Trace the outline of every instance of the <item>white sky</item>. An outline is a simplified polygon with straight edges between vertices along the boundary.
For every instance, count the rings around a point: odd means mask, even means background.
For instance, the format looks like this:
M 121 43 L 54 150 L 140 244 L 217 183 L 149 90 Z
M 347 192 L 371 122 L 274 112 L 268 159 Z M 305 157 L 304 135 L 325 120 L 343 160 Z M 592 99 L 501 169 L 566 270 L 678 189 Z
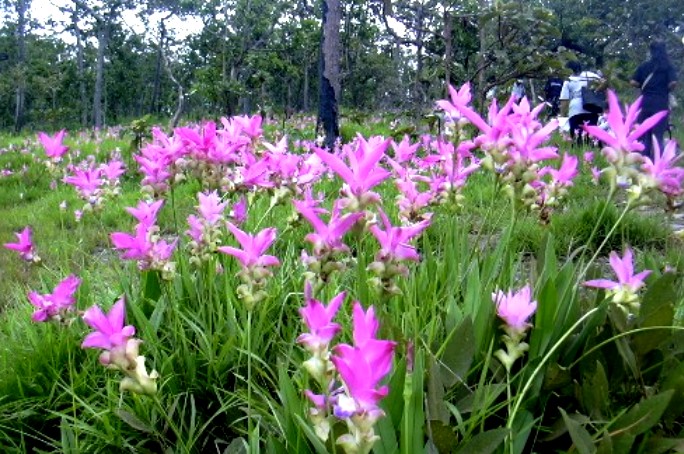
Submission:
M 58 23 L 62 22 L 67 24 L 69 17 L 60 11 L 59 7 L 69 7 L 74 4 L 69 0 L 33 0 L 31 5 L 30 14 L 32 18 L 42 24 L 46 24 L 51 19 Z M 133 10 L 127 10 L 122 13 L 122 17 L 123 27 L 137 34 L 144 34 L 147 38 L 151 38 L 153 33 L 156 38 L 158 21 L 164 14 L 154 14 L 149 17 L 150 28 L 146 29 Z M 179 18 L 174 16 L 166 22 L 167 30 L 173 30 L 177 39 L 184 39 L 189 35 L 198 32 L 202 26 L 202 22 L 198 18 L 190 17 Z M 55 29 L 45 31 L 46 34 L 56 34 L 67 43 L 74 43 L 75 39 L 71 33 L 63 32 L 64 26 L 58 24 Z

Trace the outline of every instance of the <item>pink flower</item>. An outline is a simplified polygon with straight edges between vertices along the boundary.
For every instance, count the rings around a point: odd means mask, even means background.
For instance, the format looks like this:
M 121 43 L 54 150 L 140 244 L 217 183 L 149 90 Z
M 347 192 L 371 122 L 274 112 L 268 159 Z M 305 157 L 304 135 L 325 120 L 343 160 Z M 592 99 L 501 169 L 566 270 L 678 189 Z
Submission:
M 33 244 L 31 238 L 32 233 L 31 228 L 27 226 L 19 233 L 15 233 L 15 234 L 19 242 L 15 243 L 5 243 L 4 246 L 5 248 L 19 252 L 22 259 L 26 261 L 33 261 L 35 257 L 35 252 Z
M 640 125 L 636 125 L 636 123 L 642 100 L 641 96 L 632 104 L 627 106 L 626 112 L 624 115 L 617 97 L 613 90 L 607 90 L 608 95 L 609 109 L 606 118 L 612 132 L 607 131 L 598 126 L 585 126 L 585 131 L 590 135 L 603 142 L 608 149 L 604 151 L 608 159 L 612 162 L 618 159 L 615 155 L 619 152 L 626 154 L 632 152 L 641 152 L 644 148 L 643 144 L 639 143 L 638 139 L 660 121 L 667 113 L 666 111 L 660 112 L 646 119 Z
M 677 153 L 677 143 L 671 139 L 665 146 L 662 154 L 658 143 L 654 141 L 654 157 L 652 161 L 649 157 L 644 157 L 642 163 L 642 170 L 649 184 L 656 187 L 665 194 L 672 196 L 676 196 L 682 194 L 682 183 L 684 179 L 684 168 L 675 165 L 682 155 Z
M 633 260 L 633 254 L 631 249 L 627 247 L 621 259 L 616 251 L 610 252 L 609 261 L 617 277 L 618 281 L 613 281 L 605 279 L 599 279 L 587 281 L 583 285 L 590 287 L 606 289 L 612 292 L 617 297 L 614 302 L 629 302 L 633 300 L 637 291 L 645 285 L 644 280 L 652 271 L 646 270 L 634 275 Z
M 126 208 L 127 212 L 137 219 L 139 223 L 148 227 L 156 223 L 157 215 L 164 203 L 163 199 L 149 203 L 143 200 L 141 200 L 135 208 L 131 207 Z
M 233 256 L 239 260 L 244 268 L 259 267 L 276 266 L 280 264 L 279 260 L 274 256 L 270 255 L 264 255 L 264 253 L 271 245 L 275 241 L 277 230 L 274 228 L 267 228 L 255 235 L 251 235 L 243 231 L 233 224 L 227 221 L 227 226 L 243 249 L 229 246 L 224 246 L 217 248 L 218 251 Z
M 247 218 L 247 198 L 243 195 L 233 206 L 231 211 L 230 216 L 235 224 L 239 226 L 245 222 Z
M 335 415 L 341 418 L 351 417 L 354 413 L 364 413 L 377 416 L 382 414 L 382 410 L 378 406 L 378 402 L 387 395 L 389 390 L 387 386 L 379 386 L 380 382 L 390 373 L 396 343 L 391 341 L 375 339 L 378 324 L 371 306 L 366 313 L 357 301 L 353 307 L 354 339 L 354 346 L 342 344 L 336 346 L 331 360 L 335 366 L 345 386 L 348 395 L 337 396 L 337 402 L 334 408 Z
M 59 283 L 54 289 L 52 294 L 41 295 L 34 291 L 28 294 L 29 301 L 38 309 L 32 314 L 32 320 L 36 322 L 43 322 L 53 318 L 58 317 L 60 313 L 66 310 L 70 310 L 75 303 L 75 299 L 74 295 L 81 282 L 79 278 L 74 275 L 70 275 Z
M 218 221 L 222 219 L 222 214 L 228 202 L 221 203 L 217 192 L 215 190 L 207 194 L 203 193 L 198 193 L 199 205 L 198 210 L 203 219 L 210 225 L 215 225 Z
M 341 292 L 332 299 L 327 306 L 323 305 L 320 301 L 313 299 L 311 293 L 311 286 L 307 281 L 305 293 L 306 306 L 298 310 L 310 332 L 301 334 L 297 339 L 297 342 L 304 344 L 308 350 L 315 354 L 323 350 L 327 350 L 328 345 L 341 328 L 339 324 L 332 321 L 337 313 L 345 297 L 345 292 Z
M 528 285 L 516 292 L 510 291 L 506 294 L 500 290 L 496 291 L 492 295 L 493 300 L 496 305 L 497 315 L 505 322 L 507 326 L 518 332 L 524 332 L 529 325 L 528 319 L 533 315 L 537 308 L 537 302 L 532 299 L 530 286 Z
M 553 182 L 558 185 L 563 186 L 572 186 L 573 180 L 578 174 L 578 157 L 566 153 L 563 156 L 562 164 L 558 170 L 550 167 L 545 167 L 539 171 L 539 176 L 551 175 Z
M 319 255 L 326 251 L 347 251 L 348 247 L 342 242 L 344 236 L 356 223 L 363 215 L 363 213 L 350 213 L 340 217 L 340 210 L 339 203 L 335 204 L 332 214 L 327 224 L 320 219 L 317 214 L 322 209 L 311 206 L 305 202 L 293 200 L 293 203 L 298 212 L 311 224 L 314 229 L 314 233 L 307 234 L 305 240 L 313 244 L 314 250 L 314 254 Z
M 61 130 L 53 136 L 50 136 L 42 131 L 38 135 L 39 140 L 44 147 L 46 155 L 54 161 L 56 162 L 60 161 L 63 155 L 68 151 L 68 147 L 64 146 L 62 142 L 66 133 L 66 130 Z
M 354 146 L 345 146 L 342 151 L 345 152 L 348 164 L 336 155 L 319 148 L 313 149 L 319 158 L 323 161 L 348 185 L 350 194 L 358 200 L 366 198 L 370 201 L 378 201 L 380 196 L 369 191 L 390 176 L 390 172 L 380 167 L 379 162 L 384 156 L 391 139 L 384 140 L 380 137 L 371 137 L 368 141 L 359 135 Z
M 402 260 L 419 261 L 420 257 L 414 246 L 409 245 L 409 241 L 423 232 L 430 224 L 430 220 L 425 220 L 413 225 L 406 227 L 398 227 L 392 226 L 386 214 L 380 208 L 379 213 L 385 230 L 383 230 L 377 225 L 373 225 L 369 228 L 374 237 L 378 240 L 381 249 L 376 260 Z
M 106 350 L 111 350 L 117 347 L 125 346 L 127 342 L 135 333 L 135 328 L 130 325 L 124 326 L 125 314 L 125 303 L 123 297 L 113 305 L 108 314 L 105 315 L 99 306 L 95 305 L 85 311 L 83 317 L 83 321 L 95 331 L 87 335 L 81 344 L 82 348 L 98 348 Z

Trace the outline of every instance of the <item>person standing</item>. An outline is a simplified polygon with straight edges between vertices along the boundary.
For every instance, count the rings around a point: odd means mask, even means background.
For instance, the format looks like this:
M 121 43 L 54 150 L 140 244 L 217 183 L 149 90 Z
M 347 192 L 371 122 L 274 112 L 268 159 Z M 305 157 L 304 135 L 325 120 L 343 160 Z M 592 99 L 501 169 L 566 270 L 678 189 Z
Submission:
M 563 84 L 560 95 L 561 111 L 562 115 L 568 117 L 568 121 L 571 138 L 578 145 L 582 145 L 584 136 L 583 125 L 597 125 L 600 113 L 590 112 L 584 109 L 582 93 L 582 88 L 591 86 L 589 84 L 596 85 L 600 88 L 604 84 L 600 75 L 591 71 L 583 71 L 580 63 L 576 61 L 570 61 L 565 66 L 572 71 L 572 75 Z
M 547 81 L 544 88 L 545 96 L 545 101 L 550 109 L 549 112 L 549 117 L 557 117 L 560 111 L 559 100 L 563 84 L 563 80 L 556 76 L 550 76 Z
M 677 76 L 675 68 L 670 62 L 664 42 L 656 41 L 650 44 L 650 59 L 640 64 L 629 83 L 634 86 L 640 88 L 642 97 L 641 111 L 637 120 L 640 124 L 647 118 L 661 111 L 668 110 L 668 115 L 663 118 L 646 133 L 642 136 L 641 140 L 644 145 L 643 155 L 653 158 L 653 139 L 657 140 L 662 151 L 664 135 L 667 130 L 669 122 L 669 98 L 670 92 L 677 85 Z
M 511 93 L 514 98 L 514 102 L 519 103 L 526 94 L 526 91 L 523 79 L 517 79 L 513 84 Z

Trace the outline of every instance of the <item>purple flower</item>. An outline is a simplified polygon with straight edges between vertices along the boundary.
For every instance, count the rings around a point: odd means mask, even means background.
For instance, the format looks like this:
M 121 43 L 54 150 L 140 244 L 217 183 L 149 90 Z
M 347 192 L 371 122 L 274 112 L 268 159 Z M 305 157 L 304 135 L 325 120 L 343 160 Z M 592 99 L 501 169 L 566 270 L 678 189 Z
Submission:
M 411 226 L 405 227 L 398 227 L 392 226 L 386 214 L 380 208 L 379 213 L 385 230 L 383 230 L 377 225 L 370 226 L 370 230 L 373 235 L 378 241 L 381 248 L 377 260 L 395 260 L 400 261 L 404 260 L 417 261 L 420 259 L 415 247 L 410 245 L 409 241 L 423 232 L 430 224 L 430 220 L 424 220 Z
M 304 344 L 308 350 L 314 354 L 326 350 L 330 342 L 333 338 L 341 329 L 340 325 L 332 321 L 337 313 L 345 297 L 345 292 L 341 292 L 333 298 L 327 306 L 323 305 L 320 301 L 313 299 L 311 292 L 311 286 L 307 281 L 305 293 L 306 306 L 299 310 L 303 320 L 310 332 L 304 333 L 297 338 L 297 342 Z
M 135 333 L 135 328 L 129 324 L 124 326 L 125 316 L 125 303 L 123 297 L 115 303 L 107 314 L 104 314 L 100 307 L 95 304 L 84 312 L 83 319 L 86 324 L 95 330 L 86 336 L 81 345 L 82 348 L 98 348 L 110 351 L 118 347 L 125 346 L 127 342 Z
M 636 298 L 636 292 L 645 285 L 644 280 L 652 271 L 646 270 L 634 275 L 633 258 L 633 254 L 631 249 L 627 247 L 621 259 L 616 251 L 610 252 L 609 261 L 617 277 L 618 281 L 613 281 L 605 279 L 599 279 L 587 281 L 583 284 L 588 287 L 600 288 L 608 290 L 613 296 L 613 301 L 617 303 L 624 302 L 633 302 Z
M 42 131 L 38 135 L 39 140 L 44 147 L 46 155 L 54 161 L 60 161 L 63 155 L 68 151 L 68 147 L 64 146 L 62 142 L 66 133 L 66 130 L 61 130 L 53 136 L 50 136 Z
M 19 242 L 15 243 L 5 243 L 4 246 L 5 248 L 19 252 L 22 259 L 26 261 L 32 261 L 36 258 L 35 253 L 34 246 L 31 239 L 32 232 L 31 228 L 27 226 L 19 233 L 15 233 L 15 234 Z
M 641 105 L 642 99 L 640 96 L 633 104 L 628 105 L 624 115 L 616 95 L 612 90 L 607 90 L 609 107 L 606 119 L 611 132 L 605 130 L 598 126 L 585 126 L 584 128 L 588 134 L 603 142 L 606 146 L 604 152 L 610 162 L 614 162 L 618 159 L 617 153 L 625 154 L 642 151 L 645 147 L 637 140 L 655 125 L 666 115 L 667 111 L 657 113 L 643 121 L 640 125 L 635 125 Z
M 533 315 L 537 308 L 537 302 L 532 299 L 530 286 L 528 285 L 516 292 L 510 291 L 506 294 L 500 290 L 496 291 L 492 295 L 493 300 L 496 305 L 497 314 L 506 324 L 510 328 L 518 332 L 523 332 L 530 326 L 528 322 L 529 318 Z
M 243 249 L 229 246 L 224 246 L 217 248 L 218 251 L 233 256 L 239 260 L 244 268 L 275 266 L 281 264 L 275 256 L 263 254 L 271 245 L 275 241 L 277 230 L 274 228 L 267 228 L 255 235 L 250 235 L 231 223 L 227 222 L 228 227 L 242 248 Z
M 331 360 L 335 366 L 345 386 L 348 396 L 352 402 L 339 396 L 335 411 L 339 417 L 348 417 L 351 410 L 358 412 L 376 413 L 381 411 L 377 404 L 389 391 L 387 386 L 378 386 L 391 370 L 394 350 L 396 343 L 391 341 L 375 339 L 378 324 L 372 306 L 366 313 L 357 301 L 353 307 L 354 336 L 354 346 L 343 344 L 336 346 Z
M 34 291 L 28 294 L 29 301 L 37 308 L 32 315 L 32 320 L 36 322 L 44 322 L 49 319 L 56 318 L 63 312 L 72 308 L 75 303 L 75 299 L 74 295 L 81 282 L 79 278 L 74 275 L 69 275 L 56 286 L 51 294 L 41 295 Z

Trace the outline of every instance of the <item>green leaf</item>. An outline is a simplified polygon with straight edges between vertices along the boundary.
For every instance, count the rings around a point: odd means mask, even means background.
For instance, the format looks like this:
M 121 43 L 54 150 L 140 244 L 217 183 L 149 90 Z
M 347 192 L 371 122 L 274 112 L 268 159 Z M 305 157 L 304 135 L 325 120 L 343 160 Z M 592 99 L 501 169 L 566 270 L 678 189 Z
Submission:
M 153 433 L 154 431 L 151 427 L 142 421 L 135 415 L 127 411 L 121 409 L 116 411 L 117 416 L 123 421 L 131 427 L 139 431 L 146 433 Z
M 441 378 L 445 387 L 449 388 L 456 384 L 458 381 L 463 382 L 469 370 L 475 354 L 475 342 L 473 322 L 471 316 L 466 316 L 457 328 L 452 331 L 446 341 L 443 352 L 441 356 Z
M 610 425 L 610 434 L 613 440 L 615 452 L 628 452 L 632 445 L 636 436 L 647 431 L 659 422 L 674 393 L 674 390 L 668 390 L 646 399 L 632 407 L 629 411 L 618 418 L 614 423 Z
M 76 454 L 79 452 L 76 440 L 76 436 L 73 429 L 71 424 L 67 420 L 66 418 L 62 418 L 60 424 L 61 448 L 61 452 L 68 454 Z
M 449 412 L 444 403 L 444 397 L 445 393 L 440 372 L 440 365 L 430 356 L 429 361 L 430 364 L 428 378 L 427 403 L 428 413 L 433 420 L 439 421 L 447 425 L 449 421 Z
M 642 327 L 657 326 L 668 326 L 672 325 L 674 316 L 674 307 L 677 300 L 677 296 L 675 290 L 675 284 L 676 276 L 671 273 L 667 273 L 650 286 L 644 296 L 642 301 L 639 319 L 638 326 Z M 633 340 L 635 352 L 641 356 L 658 347 L 672 335 L 670 330 L 663 329 L 643 332 L 635 334 Z
M 591 436 L 587 430 L 583 426 L 570 416 L 561 408 L 559 408 L 572 440 L 575 446 L 580 454 L 592 454 L 596 452 L 596 447 L 595 447 Z
M 508 433 L 508 429 L 500 428 L 479 433 L 473 437 L 466 443 L 458 447 L 454 454 L 470 454 L 474 453 L 481 454 L 488 454 L 492 453 L 501 445 Z
M 454 447 L 458 445 L 458 439 L 454 431 L 453 427 L 440 421 L 433 420 L 429 422 L 430 426 L 430 432 L 432 436 L 431 440 L 439 453 L 448 453 L 452 452 Z
M 610 402 L 609 395 L 609 384 L 605 370 L 601 362 L 597 361 L 595 367 L 591 372 L 587 374 L 582 381 L 581 389 L 582 395 L 582 403 L 584 408 L 593 419 L 601 419 L 607 410 Z
M 671 390 L 673 393 L 672 398 L 663 416 L 666 425 L 673 425 L 679 417 L 684 413 L 684 362 L 680 362 L 676 367 L 670 367 L 667 375 L 661 386 L 662 391 Z

